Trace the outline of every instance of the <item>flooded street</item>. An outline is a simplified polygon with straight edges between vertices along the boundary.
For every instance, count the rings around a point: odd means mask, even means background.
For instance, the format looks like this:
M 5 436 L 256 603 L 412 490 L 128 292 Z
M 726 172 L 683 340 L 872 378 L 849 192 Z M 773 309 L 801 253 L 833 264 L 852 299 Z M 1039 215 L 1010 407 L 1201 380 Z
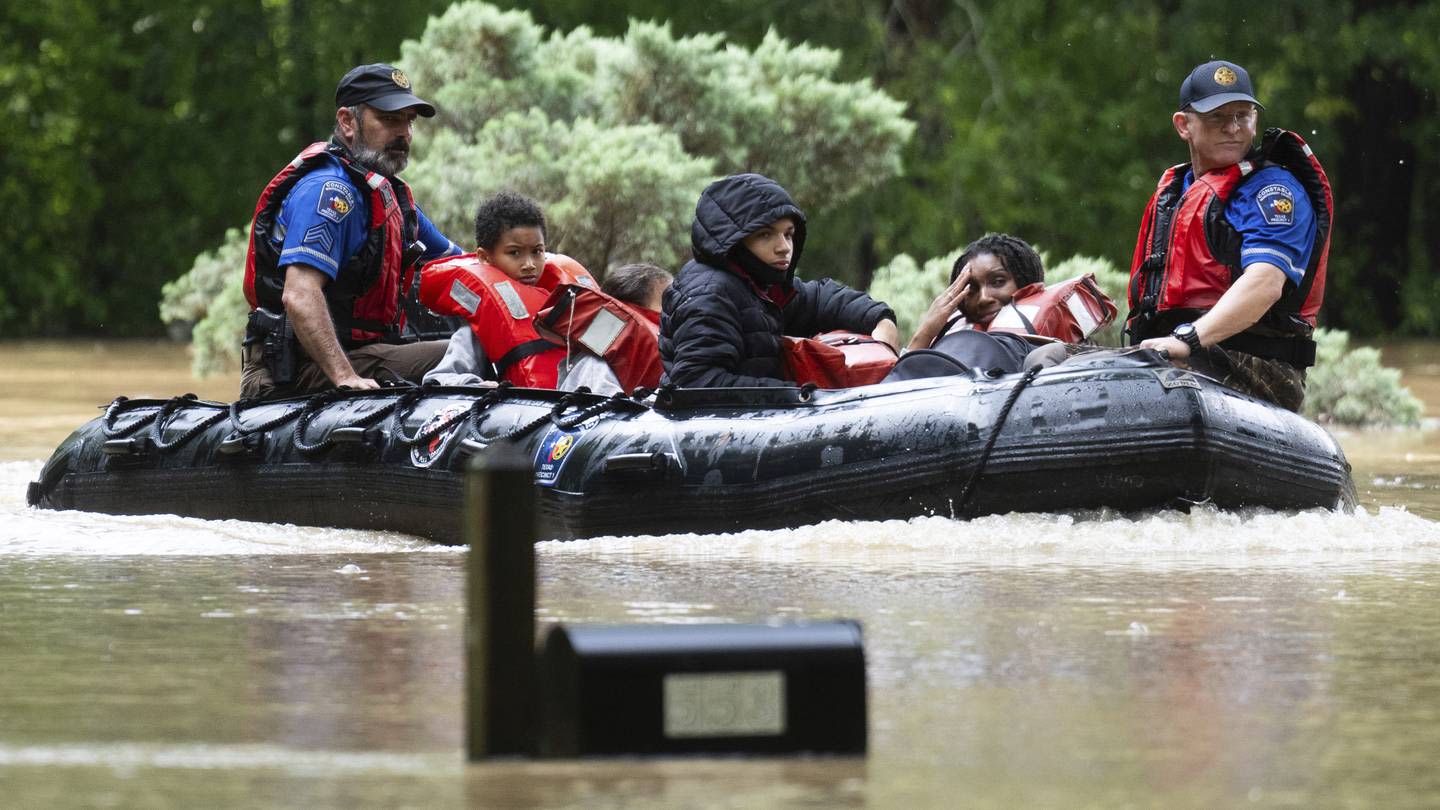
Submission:
M 12 383 L 0 398 L 0 783 L 5 807 L 627 807 L 1434 807 L 1440 793 L 1440 543 L 1440 368 L 1434 343 L 1387 347 L 1386 358 L 1427 403 L 1427 430 L 1341 433 L 1364 508 L 1355 514 L 1191 513 L 1047 515 L 824 524 L 788 531 L 585 540 L 538 545 L 540 622 L 744 622 L 845 617 L 863 622 L 869 684 L 870 752 L 866 759 L 704 759 L 464 763 L 462 693 L 464 552 L 399 535 L 169 517 L 124 517 L 28 510 L 23 493 L 53 446 L 118 394 L 231 398 L 237 380 L 191 381 L 181 348 L 167 344 L 7 344 L 0 365 Z

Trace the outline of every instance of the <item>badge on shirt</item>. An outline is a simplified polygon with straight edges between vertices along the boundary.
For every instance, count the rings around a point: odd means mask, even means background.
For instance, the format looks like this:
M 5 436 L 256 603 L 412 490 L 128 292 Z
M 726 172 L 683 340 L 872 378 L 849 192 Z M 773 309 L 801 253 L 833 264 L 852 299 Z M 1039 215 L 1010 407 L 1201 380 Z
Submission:
M 350 212 L 354 206 L 354 198 L 351 188 L 345 183 L 338 181 L 326 181 L 322 188 L 317 205 L 317 214 L 335 223 L 341 222 Z
M 1256 198 L 1258 207 L 1266 223 L 1272 225 L 1291 225 L 1294 221 L 1294 210 L 1295 204 L 1293 195 L 1290 189 L 1284 184 L 1272 184 L 1261 189 Z

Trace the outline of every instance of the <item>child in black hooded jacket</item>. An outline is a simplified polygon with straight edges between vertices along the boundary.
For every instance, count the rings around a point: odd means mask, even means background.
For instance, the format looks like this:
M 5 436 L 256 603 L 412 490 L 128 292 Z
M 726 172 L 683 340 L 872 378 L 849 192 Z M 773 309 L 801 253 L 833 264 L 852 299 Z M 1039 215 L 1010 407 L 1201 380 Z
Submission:
M 805 244 L 806 217 L 782 186 L 758 174 L 741 174 L 720 179 L 707 187 L 698 200 L 692 230 L 693 260 L 685 265 L 664 297 L 659 342 L 665 373 L 662 382 L 685 387 L 743 387 L 795 385 L 783 377 L 781 346 L 783 336 L 809 337 L 824 331 L 846 330 L 870 335 L 896 348 L 899 339 L 893 311 L 885 304 L 834 280 L 806 281 L 794 277 Z

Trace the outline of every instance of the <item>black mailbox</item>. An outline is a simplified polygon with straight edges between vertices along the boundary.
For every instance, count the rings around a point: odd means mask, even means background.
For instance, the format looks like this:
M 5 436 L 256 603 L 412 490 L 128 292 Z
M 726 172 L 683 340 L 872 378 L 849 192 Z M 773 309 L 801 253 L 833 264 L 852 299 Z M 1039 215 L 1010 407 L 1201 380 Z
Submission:
M 862 631 L 858 622 L 843 620 L 779 625 L 663 625 L 557 626 L 549 633 L 540 659 L 539 754 L 550 756 L 740 753 L 778 754 L 791 753 L 864 754 L 867 744 L 867 703 Z

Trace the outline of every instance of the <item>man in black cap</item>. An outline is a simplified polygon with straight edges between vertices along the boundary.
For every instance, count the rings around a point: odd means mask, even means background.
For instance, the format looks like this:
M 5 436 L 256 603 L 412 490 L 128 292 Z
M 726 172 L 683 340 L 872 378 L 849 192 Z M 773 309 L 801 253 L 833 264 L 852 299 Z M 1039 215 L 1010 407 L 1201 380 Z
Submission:
M 242 397 L 272 397 L 312 392 L 333 387 L 374 388 L 384 381 L 418 380 L 444 356 L 445 340 L 417 341 L 406 327 L 406 313 L 419 311 L 412 294 L 415 273 L 424 262 L 461 252 L 416 206 L 408 187 L 396 177 L 408 163 L 413 123 L 418 116 L 434 117 L 435 107 L 414 95 L 406 73 L 390 65 L 374 64 L 353 68 L 341 79 L 336 92 L 336 123 L 331 140 L 310 145 L 267 184 L 255 208 L 243 289 L 252 308 L 243 349 Z
M 1306 143 L 1294 132 L 1270 129 L 1258 149 L 1254 146 L 1260 105 L 1246 70 L 1230 61 L 1210 61 L 1195 67 L 1181 84 L 1178 111 L 1172 115 L 1173 127 L 1189 149 L 1190 161 L 1165 171 L 1146 211 L 1132 262 L 1128 329 L 1132 342 L 1167 352 L 1172 361 L 1215 378 L 1232 387 L 1299 412 L 1303 402 L 1305 369 L 1314 363 L 1313 331 L 1322 299 L 1333 207 L 1328 179 Z

